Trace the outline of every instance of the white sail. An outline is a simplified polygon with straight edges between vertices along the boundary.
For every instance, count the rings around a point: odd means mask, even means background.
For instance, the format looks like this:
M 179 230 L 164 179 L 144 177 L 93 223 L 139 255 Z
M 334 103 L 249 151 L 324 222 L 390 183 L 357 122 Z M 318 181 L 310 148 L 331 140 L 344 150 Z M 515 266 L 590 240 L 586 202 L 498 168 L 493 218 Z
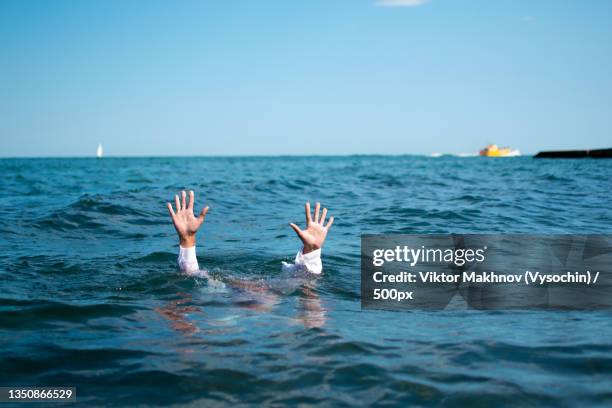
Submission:
M 97 150 L 96 154 L 98 158 L 102 158 L 103 156 L 103 148 L 102 144 L 99 144 L 97 148 Z

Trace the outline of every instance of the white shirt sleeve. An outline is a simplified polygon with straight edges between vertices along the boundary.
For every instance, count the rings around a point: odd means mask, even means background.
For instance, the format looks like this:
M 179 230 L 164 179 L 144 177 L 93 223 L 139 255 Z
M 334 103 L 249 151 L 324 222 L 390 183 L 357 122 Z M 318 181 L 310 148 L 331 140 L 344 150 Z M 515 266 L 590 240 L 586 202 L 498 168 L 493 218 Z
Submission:
M 303 255 L 302 249 L 297 253 L 293 264 L 284 262 L 282 264 L 282 270 L 291 272 L 301 270 L 305 270 L 314 274 L 321 274 L 322 270 L 321 254 L 321 250 L 319 249 Z M 179 252 L 177 261 L 180 271 L 190 274 L 199 272 L 199 265 L 197 259 L 195 246 L 186 248 L 179 246 Z
M 196 246 L 185 248 L 179 245 L 179 252 L 177 261 L 180 271 L 188 273 L 194 273 L 199 271 L 199 267 L 196 255 Z
M 299 270 L 305 270 L 311 273 L 316 274 L 321 274 L 322 270 L 321 253 L 321 249 L 319 249 L 306 254 L 305 255 L 301 249 L 296 256 L 293 264 L 284 262 L 282 266 L 283 271 L 287 272 L 291 272 Z

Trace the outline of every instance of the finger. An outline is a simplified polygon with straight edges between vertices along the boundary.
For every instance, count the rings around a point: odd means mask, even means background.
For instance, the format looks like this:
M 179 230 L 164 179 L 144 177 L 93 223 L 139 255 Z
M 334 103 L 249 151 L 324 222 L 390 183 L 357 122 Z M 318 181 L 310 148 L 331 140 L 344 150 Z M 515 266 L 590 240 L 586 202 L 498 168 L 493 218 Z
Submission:
M 201 212 L 198 218 L 202 222 L 204 222 L 206 215 L 209 209 L 209 208 L 207 205 Z
M 193 190 L 190 190 L 189 193 L 189 200 L 188 209 L 192 211 L 193 211 L 194 203 L 194 194 Z
M 327 213 L 327 208 L 324 208 L 321 215 L 319 222 L 322 225 L 324 225 L 325 220 Z
M 306 217 L 307 225 L 311 223 L 312 221 L 311 215 L 310 202 L 306 202 L 305 207 L 305 213 Z
M 178 195 L 175 195 L 175 201 L 176 211 L 179 212 L 181 210 L 180 203 Z
M 301 237 L 302 232 L 300 228 L 295 224 L 294 223 L 290 223 L 291 228 L 295 231 L 297 235 Z
M 329 220 L 326 226 L 324 227 L 328 230 L 330 229 L 334 221 L 334 217 L 332 215 Z
M 316 202 L 315 208 L 314 219 L 315 223 L 319 223 L 319 217 L 320 207 L 320 203 L 318 202 Z
M 186 205 L 186 192 L 183 190 L 181 194 L 182 198 L 181 203 L 181 210 L 185 210 L 187 208 Z
M 172 207 L 171 203 L 167 203 L 167 207 L 170 215 L 172 219 L 173 218 L 174 220 L 175 214 L 175 213 Z

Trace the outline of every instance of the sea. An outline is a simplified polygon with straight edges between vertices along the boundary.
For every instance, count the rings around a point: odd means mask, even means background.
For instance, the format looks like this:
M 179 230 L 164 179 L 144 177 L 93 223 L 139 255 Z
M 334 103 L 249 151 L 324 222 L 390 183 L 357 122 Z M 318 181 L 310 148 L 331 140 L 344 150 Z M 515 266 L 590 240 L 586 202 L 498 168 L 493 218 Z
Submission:
M 0 159 L 0 387 L 76 387 L 77 401 L 69 406 L 310 406 L 585 407 L 612 407 L 612 311 L 484 311 L 474 310 L 402 311 L 362 310 L 360 300 L 360 235 L 390 233 L 524 233 L 535 234 L 612 233 L 612 160 L 543 160 L 526 157 L 494 159 L 477 157 L 374 156 L 284 157 L 220 157 Z M 322 252 L 323 274 L 314 280 L 295 279 L 282 274 L 281 264 L 292 260 L 301 245 L 288 223 L 304 224 L 304 202 L 320 201 L 336 219 Z M 178 241 L 165 205 L 181 190 L 195 190 L 196 208 L 211 207 L 198 238 L 198 260 L 211 277 L 185 275 L 176 269 Z

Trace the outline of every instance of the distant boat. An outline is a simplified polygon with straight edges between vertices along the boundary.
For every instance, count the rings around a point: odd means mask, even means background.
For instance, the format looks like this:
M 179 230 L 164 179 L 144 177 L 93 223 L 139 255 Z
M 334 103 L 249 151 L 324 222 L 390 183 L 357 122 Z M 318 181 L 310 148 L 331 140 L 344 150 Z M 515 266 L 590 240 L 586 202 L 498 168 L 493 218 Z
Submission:
M 522 155 L 519 150 L 513 149 L 507 147 L 501 148 L 494 144 L 492 144 L 479 151 L 480 156 L 491 157 L 514 157 Z
M 103 148 L 102 144 L 99 144 L 97 148 L 96 156 L 99 158 L 102 158 L 103 156 Z

